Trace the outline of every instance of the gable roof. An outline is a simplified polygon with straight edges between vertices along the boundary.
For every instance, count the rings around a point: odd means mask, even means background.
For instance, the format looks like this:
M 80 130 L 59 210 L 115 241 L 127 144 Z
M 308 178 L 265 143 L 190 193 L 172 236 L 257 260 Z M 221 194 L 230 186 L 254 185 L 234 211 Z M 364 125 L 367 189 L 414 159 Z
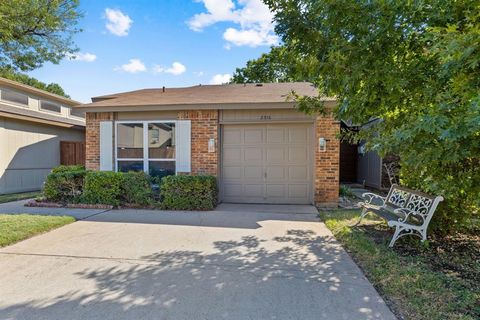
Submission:
M 80 102 L 49 92 L 15 81 L 1 77 L 0 78 L 0 86 L 11 88 L 28 93 L 51 100 L 62 103 L 67 106 L 71 106 L 80 104 Z
M 77 107 L 92 111 L 103 110 L 107 109 L 113 111 L 116 109 L 123 110 L 129 107 L 136 107 L 135 110 L 139 110 L 137 107 L 161 107 L 162 110 L 180 110 L 194 107 L 203 109 L 208 108 L 223 109 L 228 107 L 228 105 L 257 104 L 271 104 L 286 103 L 290 105 L 295 104 L 287 99 L 293 90 L 299 95 L 314 96 L 318 96 L 318 91 L 311 83 L 303 82 L 295 82 L 293 83 L 236 84 L 214 85 L 199 85 L 190 87 L 176 88 L 167 88 L 145 89 L 134 91 L 108 95 L 92 98 L 92 103 L 81 105 Z M 325 98 L 325 101 L 336 101 L 332 98 Z

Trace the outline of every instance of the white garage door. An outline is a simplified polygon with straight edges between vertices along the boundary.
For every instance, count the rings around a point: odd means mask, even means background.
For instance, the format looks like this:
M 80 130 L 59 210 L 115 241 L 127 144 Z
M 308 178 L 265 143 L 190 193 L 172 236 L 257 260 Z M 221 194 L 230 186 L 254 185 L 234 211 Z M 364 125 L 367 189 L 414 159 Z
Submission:
M 243 203 L 301 204 L 308 204 L 312 202 L 312 181 L 313 177 L 312 166 L 312 124 L 256 124 L 254 125 L 224 125 L 222 129 L 223 136 L 222 161 L 222 173 L 221 194 L 224 202 Z

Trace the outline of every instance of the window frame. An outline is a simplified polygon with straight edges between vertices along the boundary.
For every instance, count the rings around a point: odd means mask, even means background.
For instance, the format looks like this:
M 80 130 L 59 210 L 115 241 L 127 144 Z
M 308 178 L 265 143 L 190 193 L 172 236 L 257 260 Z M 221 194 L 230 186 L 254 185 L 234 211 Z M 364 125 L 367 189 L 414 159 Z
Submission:
M 1 87 L 0 90 L 0 101 L 2 101 L 12 105 L 28 109 L 30 108 L 30 101 L 31 99 L 29 95 L 19 91 L 7 88 Z M 12 93 L 18 95 L 23 96 L 27 98 L 27 103 L 25 104 L 13 101 L 6 99 L 4 99 L 3 94 L 6 93 Z
M 61 115 L 62 113 L 62 105 L 60 104 L 49 100 L 39 99 L 38 102 L 39 110 L 43 112 L 49 113 L 57 115 Z M 42 106 L 42 102 L 44 102 L 50 104 L 59 108 L 59 110 L 58 112 L 43 108 Z
M 177 175 L 177 155 L 176 144 L 175 147 L 175 158 L 149 158 L 148 141 L 148 125 L 151 123 L 164 123 L 166 124 L 171 123 L 175 124 L 175 128 L 177 125 L 177 120 L 150 120 L 146 121 L 132 120 L 123 120 L 119 121 L 115 121 L 115 133 L 114 131 L 115 139 L 115 150 L 114 154 L 115 158 L 115 172 L 118 172 L 118 161 L 143 161 L 143 171 L 147 174 L 149 174 L 149 161 L 164 162 L 175 162 L 175 175 Z M 118 158 L 118 124 L 143 124 L 143 158 Z

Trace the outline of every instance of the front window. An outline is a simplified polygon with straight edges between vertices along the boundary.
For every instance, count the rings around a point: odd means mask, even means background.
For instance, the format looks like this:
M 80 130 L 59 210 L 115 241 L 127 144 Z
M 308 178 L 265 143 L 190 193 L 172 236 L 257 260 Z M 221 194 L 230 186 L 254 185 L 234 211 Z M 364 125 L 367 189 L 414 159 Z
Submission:
M 126 123 L 122 122 L 117 124 L 117 171 L 125 172 L 130 171 L 144 171 L 154 177 L 163 177 L 169 175 L 174 175 L 176 171 L 175 144 L 175 122 L 138 122 Z

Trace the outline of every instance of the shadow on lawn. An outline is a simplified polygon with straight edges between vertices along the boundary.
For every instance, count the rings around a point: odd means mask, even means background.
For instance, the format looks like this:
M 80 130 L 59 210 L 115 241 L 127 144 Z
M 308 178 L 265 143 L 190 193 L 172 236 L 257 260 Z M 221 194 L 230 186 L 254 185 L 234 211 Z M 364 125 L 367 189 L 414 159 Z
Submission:
M 281 236 L 270 238 L 255 236 L 245 236 L 237 241 L 221 241 L 215 242 L 210 253 L 184 250 L 180 251 L 160 252 L 146 256 L 135 262 L 127 261 L 112 263 L 98 263 L 102 267 L 88 268 L 76 273 L 75 277 L 94 283 L 94 292 L 74 289 L 54 298 L 36 300 L 0 308 L 0 318 L 23 319 L 172 319 L 385 319 L 385 314 L 377 313 L 378 308 L 384 308 L 383 303 L 372 297 L 375 293 L 371 287 L 364 284 L 361 273 L 352 272 L 350 259 L 332 238 L 318 236 L 313 230 L 299 230 L 291 229 Z M 271 242 L 269 247 L 264 246 L 264 242 Z

